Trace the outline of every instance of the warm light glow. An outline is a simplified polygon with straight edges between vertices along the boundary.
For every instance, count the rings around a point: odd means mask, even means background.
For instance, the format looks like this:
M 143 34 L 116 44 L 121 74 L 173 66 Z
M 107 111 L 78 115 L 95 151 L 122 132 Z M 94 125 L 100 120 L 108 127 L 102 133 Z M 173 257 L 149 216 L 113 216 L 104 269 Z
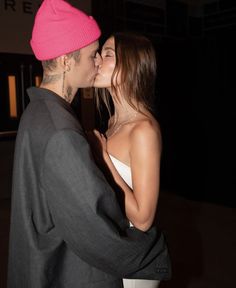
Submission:
M 35 79 L 35 86 L 38 87 L 39 87 L 42 81 L 42 77 L 40 76 L 36 76 Z
M 17 117 L 17 107 L 16 90 L 16 77 L 12 75 L 9 75 L 8 78 L 9 92 L 9 96 L 10 112 L 10 117 L 15 118 Z

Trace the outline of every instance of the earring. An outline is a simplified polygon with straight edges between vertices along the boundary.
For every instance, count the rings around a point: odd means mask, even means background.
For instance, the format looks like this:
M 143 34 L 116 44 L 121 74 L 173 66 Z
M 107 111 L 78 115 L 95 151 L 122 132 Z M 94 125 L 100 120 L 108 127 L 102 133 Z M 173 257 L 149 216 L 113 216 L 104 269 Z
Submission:
M 65 75 L 66 71 L 63 71 L 63 75 L 62 84 L 62 97 L 65 98 L 64 96 L 65 92 L 64 94 L 65 90 L 64 92 L 65 88 Z

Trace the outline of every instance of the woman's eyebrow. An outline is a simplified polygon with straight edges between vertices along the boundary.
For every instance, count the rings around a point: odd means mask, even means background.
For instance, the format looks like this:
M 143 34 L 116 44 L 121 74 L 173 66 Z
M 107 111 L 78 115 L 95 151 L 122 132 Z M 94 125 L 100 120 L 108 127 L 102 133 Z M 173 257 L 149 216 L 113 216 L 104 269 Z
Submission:
M 109 50 L 115 51 L 114 48 L 110 47 L 106 46 L 108 47 L 105 47 L 101 50 L 106 50 L 104 51 Z

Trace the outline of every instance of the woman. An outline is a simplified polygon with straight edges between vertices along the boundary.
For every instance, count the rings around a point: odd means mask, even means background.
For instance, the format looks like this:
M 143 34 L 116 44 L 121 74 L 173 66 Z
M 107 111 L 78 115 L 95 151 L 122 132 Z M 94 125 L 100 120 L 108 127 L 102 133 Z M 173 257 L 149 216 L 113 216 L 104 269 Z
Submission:
M 156 64 L 155 51 L 150 41 L 145 37 L 128 33 L 118 33 L 111 36 L 105 43 L 102 48 L 101 55 L 97 55 L 96 60 L 98 67 L 98 72 L 96 76 L 94 86 L 101 89 L 95 89 L 101 92 L 101 96 L 97 95 L 98 107 L 102 97 L 111 115 L 109 103 L 109 97 L 111 96 L 114 107 L 114 114 L 110 117 L 105 137 L 96 130 L 95 133 L 102 145 L 103 157 L 117 185 L 120 187 L 124 194 L 125 211 L 130 224 L 143 231 L 147 231 L 153 223 L 156 211 L 159 193 L 161 148 L 161 134 L 159 125 L 151 113 L 151 106 L 150 104 L 154 94 L 156 73 Z M 158 287 L 159 281 L 153 280 L 144 280 L 124 279 L 124 287 L 129 288 L 133 287 L 138 288 L 154 288 Z

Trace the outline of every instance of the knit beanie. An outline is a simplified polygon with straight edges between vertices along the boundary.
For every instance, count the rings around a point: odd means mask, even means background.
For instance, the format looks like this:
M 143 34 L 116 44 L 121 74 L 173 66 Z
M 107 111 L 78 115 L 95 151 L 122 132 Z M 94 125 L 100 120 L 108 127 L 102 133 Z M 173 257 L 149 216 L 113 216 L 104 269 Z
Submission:
M 80 49 L 90 44 L 98 39 L 101 34 L 100 28 L 94 19 L 78 9 L 72 6 L 67 2 L 63 0 L 44 0 L 41 5 L 36 15 L 33 28 L 32 35 L 30 42 L 31 46 L 36 58 L 39 60 L 49 60 Z

